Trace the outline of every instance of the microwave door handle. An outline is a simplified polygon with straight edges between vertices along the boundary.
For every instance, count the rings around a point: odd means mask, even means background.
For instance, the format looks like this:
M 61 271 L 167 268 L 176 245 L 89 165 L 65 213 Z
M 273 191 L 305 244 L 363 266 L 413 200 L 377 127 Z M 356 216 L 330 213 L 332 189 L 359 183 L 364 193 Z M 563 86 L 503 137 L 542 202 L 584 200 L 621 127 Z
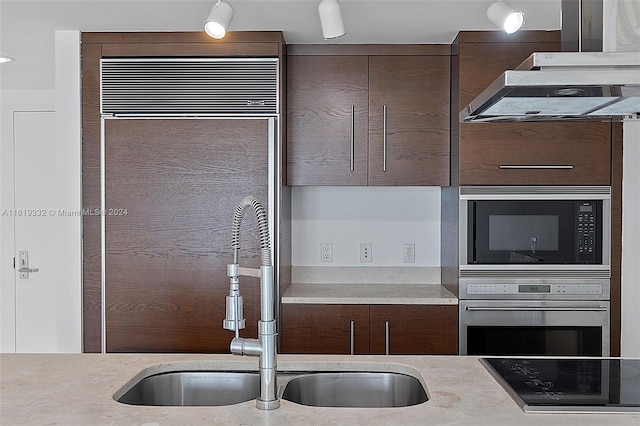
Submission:
M 466 311 L 574 311 L 597 312 L 606 312 L 608 308 L 600 307 L 524 307 L 517 306 L 519 307 L 466 307 Z

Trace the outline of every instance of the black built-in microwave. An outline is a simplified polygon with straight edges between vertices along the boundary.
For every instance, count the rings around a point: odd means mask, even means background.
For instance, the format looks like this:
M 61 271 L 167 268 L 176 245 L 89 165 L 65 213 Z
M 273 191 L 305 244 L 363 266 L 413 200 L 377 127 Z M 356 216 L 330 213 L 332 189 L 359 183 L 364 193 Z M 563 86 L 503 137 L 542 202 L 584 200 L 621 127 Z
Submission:
M 603 263 L 603 201 L 595 199 L 498 199 L 467 200 L 467 264 L 594 264 L 599 265 Z

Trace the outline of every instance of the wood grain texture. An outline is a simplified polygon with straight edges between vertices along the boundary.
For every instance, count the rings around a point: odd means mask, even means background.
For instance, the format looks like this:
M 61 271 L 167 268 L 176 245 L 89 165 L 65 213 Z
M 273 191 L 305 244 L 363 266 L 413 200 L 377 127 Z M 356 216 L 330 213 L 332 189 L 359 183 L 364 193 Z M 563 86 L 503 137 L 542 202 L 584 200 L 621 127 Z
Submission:
M 101 56 L 101 44 L 83 43 L 81 47 L 82 91 L 82 205 L 84 209 L 96 209 L 100 207 L 100 140 L 101 136 L 100 117 L 100 82 L 99 63 Z M 102 314 L 101 279 L 101 239 L 100 226 L 101 220 L 99 216 L 83 216 L 83 231 L 82 250 L 83 254 L 82 291 L 83 352 L 101 352 L 101 318 Z
M 458 177 L 452 177 L 452 182 L 464 185 L 609 185 L 611 170 L 610 123 L 525 123 L 493 124 L 457 123 L 452 121 L 452 135 L 458 137 L 452 140 L 452 151 L 458 154 Z M 452 71 L 459 86 L 452 93 L 453 103 L 458 103 L 458 108 L 463 108 L 505 70 L 514 68 L 535 51 L 557 51 L 560 47 L 559 38 L 538 30 L 522 33 L 514 42 L 493 41 L 487 43 L 487 34 L 474 32 L 461 32 L 452 50 L 458 55 L 453 63 L 458 67 Z M 571 165 L 574 169 L 566 170 L 533 169 L 513 170 L 499 169 L 501 165 Z
M 299 56 L 297 55 L 310 56 L 316 55 L 323 56 L 387 56 L 410 55 L 427 55 L 432 56 L 437 55 L 450 56 L 451 52 L 451 46 L 446 44 L 295 44 L 287 46 L 288 56 Z
M 440 355 L 458 355 L 458 309 L 457 305 L 370 305 L 370 354 L 385 354 L 385 322 L 389 322 L 389 354 L 394 355 L 415 355 L 419 354 Z
M 488 86 L 505 71 L 515 68 L 534 52 L 550 52 L 560 50 L 559 42 L 552 43 L 461 43 L 459 48 L 460 62 L 460 97 L 461 109 L 465 107 Z
M 120 44 L 105 44 L 103 47 L 103 57 L 232 57 L 277 57 L 279 50 L 278 44 L 274 43 L 226 43 L 222 44 L 206 43 L 124 43 Z
M 106 160 L 106 209 L 126 209 L 126 214 L 106 215 L 106 267 L 107 351 L 112 352 L 227 352 L 231 334 L 221 328 L 228 285 L 226 266 L 231 260 L 231 223 L 235 206 L 246 195 L 253 194 L 266 206 L 268 177 L 268 129 L 266 120 L 162 119 L 105 120 Z M 249 213 L 243 223 L 241 258 L 242 266 L 259 267 L 259 245 L 255 220 Z M 259 287 L 256 279 L 241 279 L 242 293 L 245 298 L 246 335 L 255 336 Z
M 611 219 L 611 266 L 610 299 L 611 314 L 610 319 L 611 345 L 611 356 L 620 356 L 621 332 L 621 273 L 622 251 L 622 188 L 623 166 L 623 123 L 614 123 L 612 126 L 612 172 L 611 177 L 612 195 L 611 202 L 612 206 Z
M 354 320 L 355 328 L 355 354 L 369 354 L 369 305 L 333 305 L 311 304 L 282 304 L 282 321 L 283 325 L 279 335 L 282 353 L 327 354 L 350 354 L 350 322 Z
M 449 83 L 450 58 L 443 56 L 370 56 L 369 61 L 369 162 L 368 185 L 400 185 L 445 186 L 449 185 Z M 384 164 L 384 105 L 387 110 L 387 119 L 386 170 Z
M 460 31 L 454 41 L 454 45 L 456 42 L 463 43 L 551 43 L 555 43 L 560 41 L 560 30 L 551 31 L 541 30 L 522 30 L 512 34 L 508 34 L 503 31 L 495 30 L 490 31 Z
M 459 117 L 459 111 L 461 110 L 460 97 L 460 68 L 459 43 L 453 42 L 452 47 L 450 78 L 450 186 L 459 186 L 459 130 L 460 126 Z
M 313 56 L 292 56 L 288 58 L 288 185 L 449 185 L 449 56 Z M 355 126 L 354 171 L 350 171 L 351 105 L 355 106 Z M 383 172 L 383 105 L 387 105 L 387 170 Z
M 108 223 L 120 231 L 108 234 L 111 250 L 109 261 L 116 266 L 122 260 L 121 276 L 108 275 L 117 282 L 130 285 L 138 278 L 148 286 L 132 293 L 136 299 L 127 300 L 126 291 L 107 308 L 110 324 L 119 329 L 119 333 L 109 333 L 108 350 L 183 351 L 228 352 L 229 334 L 220 339 L 217 333 L 221 332 L 221 318 L 218 305 L 227 293 L 228 279 L 224 270 L 214 263 L 222 259 L 222 249 L 193 245 L 182 233 L 184 229 L 168 218 L 173 200 L 181 201 L 186 211 L 195 206 L 191 198 L 185 201 L 185 194 L 177 190 L 180 181 L 169 183 L 170 190 L 164 196 L 158 191 L 149 199 L 125 198 L 110 198 L 108 202 L 138 206 L 150 202 L 160 206 L 159 214 L 152 218 L 163 229 L 150 227 L 148 221 L 142 221 L 140 226 L 133 226 L 134 221 L 117 221 L 122 217 L 110 217 Z M 280 68 L 281 84 L 287 80 L 283 67 L 284 37 L 281 31 L 229 32 L 224 40 L 214 40 L 201 31 L 190 32 L 86 32 L 81 34 L 82 46 L 83 206 L 86 210 L 100 208 L 100 142 L 101 128 L 99 91 L 100 87 L 100 58 L 107 56 L 153 55 L 164 56 L 277 56 L 282 60 Z M 99 216 L 87 216 L 83 220 L 83 352 L 97 352 L 101 351 L 101 240 Z M 184 188 L 194 191 L 188 195 L 196 198 L 204 196 L 214 187 L 227 188 L 225 179 L 187 183 L 187 167 L 173 168 L 166 166 L 162 178 L 182 173 Z M 257 280 L 250 279 L 242 286 L 245 299 L 252 308 L 246 307 L 248 328 L 243 332 L 255 336 Z M 284 238 L 280 253 L 288 263 L 280 266 L 280 276 L 290 281 L 290 247 L 290 219 L 280 221 L 279 229 Z M 206 228 L 200 238 L 211 236 L 211 229 L 220 229 L 218 223 L 230 224 L 231 214 L 223 219 L 210 214 L 205 225 L 195 222 L 204 218 L 196 215 L 186 228 L 190 233 Z M 129 189 L 140 191 L 162 172 L 148 165 L 148 173 L 142 178 L 125 181 L 118 175 L 109 184 L 131 184 L 131 188 L 119 188 L 120 194 L 126 194 Z M 208 274 L 207 285 L 191 282 L 193 271 L 200 270 L 205 251 L 216 261 L 204 267 Z M 229 170 L 234 162 L 217 167 L 233 179 L 230 186 L 235 186 L 244 191 L 248 182 Z M 212 172 L 212 163 L 200 164 L 198 170 L 191 172 L 200 179 Z M 214 210 L 220 205 L 227 206 L 239 202 L 230 195 L 216 205 L 212 198 L 207 207 Z M 139 262 L 140 269 L 122 259 L 132 256 L 154 259 L 152 263 Z M 172 283 L 168 286 L 141 275 L 146 269 Z M 280 214 L 290 218 L 290 204 L 281 193 Z M 190 128 L 173 135 L 178 146 L 191 132 Z M 143 318 L 150 314 L 162 328 L 150 327 Z M 131 244 L 131 235 L 148 239 L 141 244 Z M 281 103 L 280 131 L 282 135 L 286 121 Z M 184 295 L 174 289 L 179 284 L 191 290 Z M 133 171 L 144 163 L 140 162 L 124 168 L 125 172 Z M 204 311 L 203 326 L 192 315 Z M 138 339 L 146 334 L 146 346 L 138 344 Z M 255 249 L 249 249 L 243 255 L 257 256 Z M 216 158 L 224 158 L 225 150 L 216 152 Z M 244 144 L 240 144 L 229 152 L 238 152 Z M 281 186 L 285 174 L 281 170 L 279 177 Z M 177 321 L 175 325 L 162 322 L 171 319 Z M 156 147 L 148 146 L 148 153 L 153 153 Z M 249 239 L 257 234 L 251 227 Z M 163 327 L 174 331 L 164 334 Z M 160 254 L 155 257 L 152 253 L 155 248 Z M 119 193 L 110 187 L 111 195 Z M 209 335 L 210 327 L 214 330 L 214 336 Z M 131 129 L 131 135 L 136 135 L 136 129 Z M 175 339 L 175 333 L 185 336 Z M 121 166 L 131 159 L 123 159 Z
M 540 123 L 476 124 L 471 123 L 462 125 L 460 136 L 460 150 L 459 155 L 460 185 L 609 185 L 611 150 L 609 123 Z M 571 165 L 574 169 L 501 169 L 500 165 Z
M 317 56 L 293 56 L 288 58 L 287 75 L 287 181 L 288 185 L 367 185 L 367 117 L 368 103 L 367 57 Z M 350 169 L 351 149 L 352 104 L 355 109 L 353 120 L 354 124 L 354 171 Z

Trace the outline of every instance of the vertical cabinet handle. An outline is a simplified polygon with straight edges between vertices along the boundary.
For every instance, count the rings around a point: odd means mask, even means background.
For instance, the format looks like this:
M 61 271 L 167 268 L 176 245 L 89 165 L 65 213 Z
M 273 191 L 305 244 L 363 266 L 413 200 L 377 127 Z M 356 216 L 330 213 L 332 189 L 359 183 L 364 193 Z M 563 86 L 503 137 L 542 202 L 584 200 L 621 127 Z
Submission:
M 351 118 L 350 141 L 350 171 L 352 172 L 354 171 L 355 139 L 355 105 L 351 105 Z
M 385 321 L 385 355 L 389 355 L 390 353 L 390 334 L 389 329 L 390 331 L 389 321 Z
M 355 323 L 352 319 L 350 322 L 350 354 L 353 355 L 355 354 Z
M 387 108 L 386 104 L 384 105 L 383 106 L 383 172 L 386 172 L 387 164 Z

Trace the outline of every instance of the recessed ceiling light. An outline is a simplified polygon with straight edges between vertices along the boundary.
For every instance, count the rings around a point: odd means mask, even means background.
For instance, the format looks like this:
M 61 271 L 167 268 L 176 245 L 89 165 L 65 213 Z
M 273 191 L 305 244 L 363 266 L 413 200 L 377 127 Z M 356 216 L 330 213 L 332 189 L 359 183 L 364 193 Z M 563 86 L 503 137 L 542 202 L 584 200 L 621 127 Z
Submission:
M 14 60 L 13 58 L 8 57 L 4 56 L 0 56 L 0 63 L 10 62 Z

